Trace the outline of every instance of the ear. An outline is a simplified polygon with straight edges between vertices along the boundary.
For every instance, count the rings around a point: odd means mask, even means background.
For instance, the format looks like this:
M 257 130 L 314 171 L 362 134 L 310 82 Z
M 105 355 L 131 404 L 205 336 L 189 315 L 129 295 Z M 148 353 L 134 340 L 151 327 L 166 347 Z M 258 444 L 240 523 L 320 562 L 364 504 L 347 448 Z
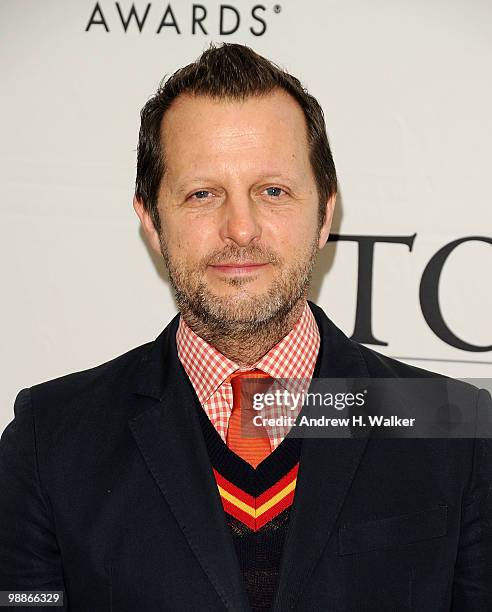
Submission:
M 139 218 L 146 237 L 146 239 L 150 247 L 160 256 L 162 255 L 158 232 L 156 230 L 149 212 L 145 208 L 142 200 L 135 195 L 133 198 L 133 206 L 136 213 Z
M 328 239 L 332 222 L 333 216 L 336 200 L 336 193 L 331 195 L 326 204 L 325 220 L 320 230 L 318 245 L 319 250 L 324 247 Z

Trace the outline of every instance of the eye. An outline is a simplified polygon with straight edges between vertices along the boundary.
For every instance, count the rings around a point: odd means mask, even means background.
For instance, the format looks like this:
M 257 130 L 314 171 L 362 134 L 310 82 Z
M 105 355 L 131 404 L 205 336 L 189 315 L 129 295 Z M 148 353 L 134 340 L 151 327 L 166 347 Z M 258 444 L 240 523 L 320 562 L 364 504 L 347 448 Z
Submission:
M 267 192 L 267 195 L 274 198 L 277 198 L 283 194 L 285 194 L 285 192 L 282 188 L 274 186 L 265 189 L 264 191 Z
M 203 200 L 207 198 L 211 193 L 210 191 L 204 190 L 200 190 L 190 195 L 190 199 Z

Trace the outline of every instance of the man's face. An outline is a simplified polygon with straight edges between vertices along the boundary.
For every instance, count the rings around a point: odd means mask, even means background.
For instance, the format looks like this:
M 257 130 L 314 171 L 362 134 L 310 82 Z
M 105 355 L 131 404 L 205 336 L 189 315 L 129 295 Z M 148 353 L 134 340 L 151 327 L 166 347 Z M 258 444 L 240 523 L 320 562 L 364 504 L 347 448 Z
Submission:
M 176 99 L 164 117 L 161 130 L 166 169 L 160 186 L 158 206 L 162 229 L 160 237 L 137 200 L 135 206 L 153 248 L 161 251 L 165 259 L 180 309 L 190 311 L 204 322 L 226 325 L 248 326 L 265 323 L 275 317 L 286 314 L 306 293 L 316 253 L 326 242 L 332 217 L 334 197 L 327 204 L 327 219 L 321 228 L 318 223 L 318 198 L 314 176 L 311 168 L 304 115 L 296 101 L 282 90 L 265 96 L 238 101 L 215 100 L 210 97 L 183 95 Z

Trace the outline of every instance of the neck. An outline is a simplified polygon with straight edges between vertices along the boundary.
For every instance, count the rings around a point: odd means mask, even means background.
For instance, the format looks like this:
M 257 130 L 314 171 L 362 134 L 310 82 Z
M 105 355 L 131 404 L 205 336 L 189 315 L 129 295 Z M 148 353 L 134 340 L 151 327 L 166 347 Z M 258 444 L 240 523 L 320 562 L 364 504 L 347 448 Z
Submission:
M 218 350 L 222 354 L 242 367 L 249 367 L 253 365 L 290 332 L 302 315 L 306 302 L 304 298 L 296 303 L 293 308 L 282 316 L 277 316 L 260 325 L 240 325 L 234 324 L 229 326 L 223 323 L 215 325 L 206 324 L 186 309 L 181 309 L 181 314 L 188 325 L 196 334 Z

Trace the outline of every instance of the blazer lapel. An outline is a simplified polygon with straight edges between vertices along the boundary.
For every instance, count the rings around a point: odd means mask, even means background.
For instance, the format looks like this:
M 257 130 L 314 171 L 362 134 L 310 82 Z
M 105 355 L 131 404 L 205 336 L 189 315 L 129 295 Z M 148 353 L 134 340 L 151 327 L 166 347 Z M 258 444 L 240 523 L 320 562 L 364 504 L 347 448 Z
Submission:
M 333 531 L 334 526 L 360 461 L 368 439 L 367 436 L 354 438 L 307 438 L 303 440 L 299 473 L 288 535 L 285 542 L 278 588 L 273 610 L 278 612 L 292 609 Z M 320 329 L 321 341 L 317 378 L 363 378 L 369 376 L 365 362 L 356 344 L 350 341 L 326 316 L 320 308 L 309 303 Z
M 141 399 L 148 407 L 136 417 L 129 420 L 129 425 L 147 465 L 176 519 L 196 557 L 227 609 L 236 611 L 248 611 L 249 607 L 236 555 L 205 446 L 194 404 L 198 400 L 177 356 L 175 336 L 179 319 L 179 314 L 159 336 L 142 359 L 139 370 L 135 375 L 133 387 L 137 394 L 146 397 Z

